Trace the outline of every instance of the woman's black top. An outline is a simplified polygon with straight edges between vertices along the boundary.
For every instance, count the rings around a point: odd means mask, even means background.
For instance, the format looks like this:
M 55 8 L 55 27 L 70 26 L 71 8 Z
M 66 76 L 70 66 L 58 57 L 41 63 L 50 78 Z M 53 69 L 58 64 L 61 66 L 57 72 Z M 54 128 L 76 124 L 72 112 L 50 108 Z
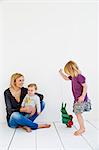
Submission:
M 23 100 L 27 93 L 27 88 L 22 87 L 21 89 L 20 102 L 17 102 L 15 98 L 11 93 L 9 88 L 4 91 L 4 95 L 6 107 L 7 117 L 7 122 L 9 122 L 10 117 L 13 112 L 19 112 L 20 110 L 21 104 Z M 36 93 L 40 98 L 41 101 L 43 99 L 43 95 Z

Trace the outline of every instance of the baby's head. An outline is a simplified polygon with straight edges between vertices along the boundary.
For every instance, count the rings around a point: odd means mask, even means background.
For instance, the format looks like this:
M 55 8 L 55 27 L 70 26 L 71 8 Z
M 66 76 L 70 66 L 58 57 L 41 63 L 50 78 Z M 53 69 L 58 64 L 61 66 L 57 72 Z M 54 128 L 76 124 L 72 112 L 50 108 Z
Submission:
M 64 70 L 64 72 L 69 75 L 73 77 L 76 77 L 79 73 L 80 75 L 80 71 L 77 65 L 74 61 L 70 61 L 65 65 Z
M 32 83 L 28 85 L 28 95 L 31 96 L 35 94 L 37 90 L 37 85 L 33 83 Z

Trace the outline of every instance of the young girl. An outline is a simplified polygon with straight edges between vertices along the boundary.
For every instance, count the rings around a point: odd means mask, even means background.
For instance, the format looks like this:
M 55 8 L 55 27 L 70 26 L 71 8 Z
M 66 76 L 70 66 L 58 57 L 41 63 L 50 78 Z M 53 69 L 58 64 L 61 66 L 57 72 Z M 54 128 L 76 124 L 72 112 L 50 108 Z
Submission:
M 71 80 L 72 84 L 72 90 L 74 98 L 73 112 L 74 112 L 77 118 L 79 125 L 79 130 L 78 130 L 73 134 L 77 136 L 80 135 L 85 132 L 84 119 L 83 121 L 82 113 L 85 111 L 90 111 L 91 109 L 91 104 L 89 99 L 87 95 L 87 89 L 86 80 L 85 78 L 81 73 L 77 65 L 74 61 L 70 61 L 65 65 L 64 70 L 64 72 L 68 75 L 65 75 L 62 71 L 62 69 L 59 70 L 60 75 L 64 78 L 63 79 L 67 80 Z

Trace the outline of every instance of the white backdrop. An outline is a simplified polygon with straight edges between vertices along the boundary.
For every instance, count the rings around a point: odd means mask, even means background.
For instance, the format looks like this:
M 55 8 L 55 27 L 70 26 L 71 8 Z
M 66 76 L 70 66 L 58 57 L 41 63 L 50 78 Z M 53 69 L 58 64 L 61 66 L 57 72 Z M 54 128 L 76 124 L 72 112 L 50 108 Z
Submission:
M 88 89 L 88 93 L 89 97 L 92 101 L 92 111 L 89 113 L 85 113 L 85 118 L 93 119 L 97 119 L 98 105 L 98 81 L 98 65 L 97 61 L 96 32 L 97 34 L 96 25 L 96 3 L 88 1 L 89 2 L 60 2 L 56 1 L 52 2 L 37 1 L 35 2 L 27 1 L 26 0 L 24 4 L 23 1 L 19 2 L 20 1 L 14 2 L 5 1 L 0 4 L 1 9 L 0 10 L 2 15 L 0 15 L 1 24 L 0 29 L 0 39 L 1 55 L 0 64 L 2 69 L 1 74 L 0 89 L 0 116 L 1 120 L 5 120 L 5 105 L 3 95 L 4 90 L 9 87 L 10 76 L 14 73 L 18 72 L 22 73 L 25 77 L 25 87 L 32 82 L 37 83 L 38 87 L 38 92 L 43 93 L 45 97 L 46 108 L 38 120 L 56 121 L 60 121 L 60 110 L 62 101 L 67 102 L 67 108 L 70 113 L 72 113 L 73 98 L 71 90 L 71 83 L 63 80 L 59 75 L 58 70 L 64 66 L 67 61 L 72 60 L 77 62 L 82 72 L 87 78 Z

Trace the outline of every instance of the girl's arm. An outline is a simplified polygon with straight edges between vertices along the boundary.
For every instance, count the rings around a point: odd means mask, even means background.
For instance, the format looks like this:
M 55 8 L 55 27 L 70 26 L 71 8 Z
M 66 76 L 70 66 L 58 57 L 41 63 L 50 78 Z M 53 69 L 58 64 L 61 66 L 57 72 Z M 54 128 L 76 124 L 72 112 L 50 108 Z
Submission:
M 59 70 L 60 75 L 64 78 L 63 79 L 67 80 L 71 80 L 62 72 L 62 69 Z
M 84 99 L 86 95 L 87 91 L 87 87 L 86 83 L 84 83 L 82 84 L 83 88 L 82 94 L 78 99 L 79 103 L 80 102 L 84 101 Z

